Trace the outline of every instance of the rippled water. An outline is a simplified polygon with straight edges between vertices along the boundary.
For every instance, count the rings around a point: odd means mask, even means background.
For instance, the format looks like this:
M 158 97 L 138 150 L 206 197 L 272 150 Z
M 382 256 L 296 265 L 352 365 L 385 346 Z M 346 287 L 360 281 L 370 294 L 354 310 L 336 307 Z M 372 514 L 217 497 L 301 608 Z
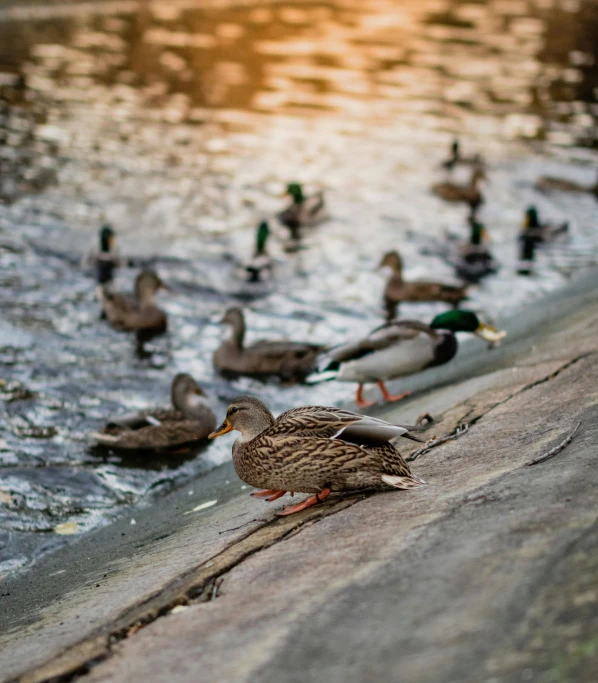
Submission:
M 23 565 L 56 542 L 55 526 L 74 520 L 81 531 L 99 524 L 122 506 L 144 500 L 229 458 L 229 445 L 216 442 L 195 458 L 143 461 L 104 454 L 91 448 L 88 436 L 111 413 L 168 401 L 168 382 L 177 371 L 191 372 L 212 394 L 219 413 L 228 399 L 243 390 L 261 394 L 276 412 L 304 402 L 334 403 L 350 397 L 350 386 L 282 387 L 243 380 L 230 384 L 214 377 L 210 359 L 223 334 L 216 322 L 229 303 L 246 303 L 250 339 L 287 337 L 330 343 L 364 332 L 380 322 L 384 274 L 375 270 L 383 251 L 398 247 L 405 257 L 407 277 L 453 278 L 452 268 L 429 253 L 447 232 L 466 236 L 465 209 L 444 204 L 429 193 L 452 137 L 459 135 L 467 153 L 480 152 L 490 164 L 482 215 L 502 269 L 473 292 L 471 305 L 491 319 L 560 286 L 596 258 L 598 210 L 591 195 L 538 194 L 532 184 L 540 174 L 558 175 L 590 185 L 596 174 L 598 65 L 597 59 L 598 7 L 595 2 L 570 0 L 464 2 L 443 0 L 278 3 L 214 2 L 199 10 L 196 2 L 123 2 L 0 4 L 0 380 L 0 563 L 0 572 Z M 135 360 L 132 340 L 100 322 L 93 283 L 78 267 L 79 258 L 105 220 L 115 224 L 124 251 L 139 261 L 153 262 L 176 293 L 160 298 L 170 317 L 170 334 L 156 343 L 148 361 Z M 270 247 L 277 265 L 273 282 L 250 292 L 237 275 L 237 262 L 251 253 L 254 225 L 285 206 L 280 192 L 291 178 L 326 191 L 331 219 L 309 234 L 299 254 L 285 253 L 286 231 L 275 225 Z M 516 237 L 525 205 L 534 202 L 546 218 L 571 220 L 571 240 L 541 253 L 534 278 L 515 278 Z M 429 319 L 442 305 L 403 306 L 402 313 Z M 119 285 L 131 288 L 134 270 L 119 273 Z

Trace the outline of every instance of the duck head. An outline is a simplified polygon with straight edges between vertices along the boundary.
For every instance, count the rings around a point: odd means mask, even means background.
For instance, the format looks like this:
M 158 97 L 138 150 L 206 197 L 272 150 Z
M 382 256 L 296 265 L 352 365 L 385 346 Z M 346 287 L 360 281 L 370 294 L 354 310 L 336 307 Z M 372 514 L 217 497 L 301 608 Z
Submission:
M 538 211 L 536 207 L 532 205 L 527 208 L 525 212 L 524 220 L 523 225 L 524 229 L 535 228 L 539 227 L 539 216 Z
M 385 254 L 382 259 L 379 265 L 380 268 L 386 267 L 390 267 L 395 274 L 399 274 L 402 272 L 403 262 L 401 257 L 397 251 L 390 251 Z
M 167 286 L 154 270 L 143 270 L 137 277 L 135 283 L 135 294 L 137 301 L 144 303 L 149 303 L 153 301 L 155 293 L 160 289 L 169 290 Z
M 256 255 L 260 255 L 265 253 L 266 244 L 269 236 L 270 232 L 269 226 L 267 221 L 262 221 L 259 225 L 257 229 L 256 236 Z
M 114 249 L 116 242 L 116 238 L 115 233 L 113 229 L 110 224 L 106 224 L 102 226 L 99 232 L 99 237 L 100 251 L 104 253 L 108 253 Z
M 194 412 L 197 407 L 205 404 L 206 394 L 196 382 L 191 375 L 184 373 L 178 373 L 174 378 L 171 385 L 171 401 L 175 409 L 190 417 L 194 417 Z
M 230 307 L 225 313 L 220 322 L 220 324 L 229 326 L 232 331 L 232 339 L 239 348 L 243 347 L 244 338 L 246 329 L 244 314 L 241 308 L 237 307 Z
M 302 204 L 305 198 L 303 191 L 302 184 L 295 182 L 287 184 L 286 193 L 292 197 L 294 204 L 298 205 Z
M 230 403 L 227 410 L 226 416 L 221 426 L 215 431 L 210 434 L 208 438 L 213 439 L 233 430 L 241 431 L 241 441 L 247 441 L 253 439 L 274 423 L 274 417 L 265 404 L 259 398 L 252 396 L 240 396 Z
M 431 321 L 430 328 L 435 329 L 448 330 L 454 332 L 465 332 L 472 333 L 489 342 L 498 342 L 507 335 L 507 331 L 502 331 L 490 325 L 480 321 L 476 313 L 468 310 L 456 309 L 457 310 L 448 311 L 437 316 Z

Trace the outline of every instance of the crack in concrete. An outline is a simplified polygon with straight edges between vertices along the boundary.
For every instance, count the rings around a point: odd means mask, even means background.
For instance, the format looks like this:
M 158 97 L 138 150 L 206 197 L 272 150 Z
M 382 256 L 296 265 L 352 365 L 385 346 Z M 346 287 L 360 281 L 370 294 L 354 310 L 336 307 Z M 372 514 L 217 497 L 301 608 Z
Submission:
M 306 512 L 298 518 L 273 519 L 247 534 L 204 563 L 176 579 L 143 602 L 125 611 L 111 624 L 33 670 L 12 680 L 7 683 L 69 683 L 87 674 L 98 664 L 112 657 L 117 645 L 151 623 L 168 614 L 177 606 L 206 602 L 217 598 L 219 589 L 225 576 L 247 559 L 256 553 L 297 534 L 305 527 L 352 506 L 376 493 L 372 491 L 358 493 L 335 500 Z M 471 427 L 494 410 L 520 394 L 553 379 L 570 367 L 597 352 L 586 352 L 571 359 L 553 372 L 540 379 L 530 383 L 494 404 L 484 412 L 466 420 L 476 410 L 474 405 L 457 423 L 457 428 L 465 423 Z

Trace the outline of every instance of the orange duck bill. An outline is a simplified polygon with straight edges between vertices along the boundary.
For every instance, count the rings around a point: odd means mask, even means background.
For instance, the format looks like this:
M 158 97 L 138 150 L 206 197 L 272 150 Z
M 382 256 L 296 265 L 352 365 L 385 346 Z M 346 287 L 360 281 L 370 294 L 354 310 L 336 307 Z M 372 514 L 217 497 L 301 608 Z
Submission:
M 213 439 L 233 430 L 233 427 L 229 424 L 227 420 L 225 419 L 221 426 L 215 431 L 209 434 L 208 439 Z

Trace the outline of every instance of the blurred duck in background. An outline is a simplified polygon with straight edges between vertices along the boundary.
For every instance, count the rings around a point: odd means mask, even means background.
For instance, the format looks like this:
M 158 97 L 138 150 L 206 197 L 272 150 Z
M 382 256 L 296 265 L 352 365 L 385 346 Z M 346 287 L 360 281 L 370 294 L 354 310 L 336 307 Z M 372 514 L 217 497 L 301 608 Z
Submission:
M 220 323 L 231 328 L 231 337 L 224 341 L 216 351 L 213 358 L 214 367 L 225 377 L 249 376 L 261 379 L 276 377 L 285 382 L 295 382 L 304 380 L 305 376 L 314 368 L 317 356 L 325 348 L 320 345 L 288 341 L 259 341 L 249 347 L 244 345 L 246 329 L 244 314 L 241 309 L 234 307 L 227 310 Z
M 569 230 L 569 225 L 568 221 L 559 223 L 549 222 L 540 222 L 539 213 L 535 206 L 529 206 L 525 212 L 522 231 L 529 239 L 535 240 L 536 243 L 543 244 L 551 242 L 567 234 Z
M 103 285 L 98 288 L 99 295 L 105 316 L 115 330 L 135 332 L 137 340 L 137 351 L 140 356 L 145 355 L 144 344 L 167 330 L 167 317 L 165 312 L 157 306 L 155 297 L 158 290 L 163 289 L 169 289 L 154 270 L 144 270 L 137 276 L 133 295 L 115 292 L 107 285 Z
M 451 145 L 449 158 L 442 162 L 441 166 L 449 172 L 459 165 L 484 167 L 484 159 L 478 154 L 468 157 L 461 154 L 459 139 L 454 139 Z
M 114 270 L 128 263 L 121 256 L 117 244 L 117 240 L 115 232 L 111 225 L 105 223 L 98 232 L 99 242 L 98 247 L 92 247 L 84 256 L 82 260 L 82 269 L 95 271 L 97 281 L 101 286 L 112 282 L 114 277 Z
M 598 174 L 596 181 L 593 185 L 585 185 L 561 178 L 548 176 L 543 176 L 538 179 L 535 185 L 536 189 L 544 193 L 554 192 L 581 193 L 588 193 L 593 194 L 598 200 Z
M 251 283 L 256 283 L 262 281 L 266 275 L 272 275 L 273 263 L 271 257 L 267 254 L 266 246 L 270 233 L 269 225 L 266 221 L 262 221 L 259 225 L 256 232 L 256 241 L 255 250 L 252 258 L 245 262 L 243 267 L 246 275 L 247 281 Z
M 171 398 L 172 408 L 162 408 L 145 410 L 116 417 L 110 420 L 100 432 L 91 435 L 101 445 L 120 450 L 139 451 L 151 450 L 156 451 L 178 449 L 206 439 L 216 426 L 215 416 L 203 391 L 190 375 L 182 373 L 175 375 L 171 385 Z
M 447 181 L 434 184 L 431 189 L 434 194 L 445 201 L 452 203 L 464 203 L 468 204 L 472 213 L 475 213 L 484 200 L 482 193 L 479 187 L 479 183 L 486 178 L 485 171 L 480 165 L 476 165 L 472 170 L 471 176 L 468 183 L 463 184 Z
M 286 194 L 290 196 L 292 200 L 291 204 L 277 216 L 280 223 L 289 229 L 292 239 L 296 241 L 300 239 L 302 228 L 314 226 L 326 218 L 326 209 L 323 191 L 310 196 L 306 196 L 300 183 L 294 182 L 287 185 Z
M 457 275 L 468 283 L 476 283 L 488 275 L 497 272 L 498 267 L 488 247 L 484 243 L 487 239 L 487 232 L 483 224 L 473 216 L 469 216 L 470 236 L 469 240 L 464 240 L 458 245 L 456 257 L 452 262 Z
M 396 314 L 400 302 L 426 302 L 437 301 L 446 302 L 457 307 L 461 301 L 467 298 L 466 286 L 457 286 L 427 281 L 404 282 L 402 273 L 403 267 L 402 259 L 397 251 L 392 251 L 385 254 L 379 267 L 389 267 L 392 272 L 384 291 L 384 300 L 388 320 L 392 319 Z
M 365 338 L 334 348 L 323 355 L 318 363 L 319 371 L 309 376 L 306 381 L 311 384 L 333 380 L 344 382 L 357 382 L 358 386 L 355 398 L 356 405 L 362 409 L 374 404 L 363 398 L 363 388 L 366 383 L 377 383 L 385 401 L 399 401 L 409 396 L 410 392 L 392 395 L 385 386 L 386 381 L 414 374 L 433 366 L 445 364 L 454 358 L 458 350 L 457 332 L 468 332 L 495 344 L 505 337 L 506 333 L 482 322 L 474 312 L 466 310 L 454 310 L 436 316 L 429 325 L 416 321 L 399 319 L 388 323 L 374 330 Z

